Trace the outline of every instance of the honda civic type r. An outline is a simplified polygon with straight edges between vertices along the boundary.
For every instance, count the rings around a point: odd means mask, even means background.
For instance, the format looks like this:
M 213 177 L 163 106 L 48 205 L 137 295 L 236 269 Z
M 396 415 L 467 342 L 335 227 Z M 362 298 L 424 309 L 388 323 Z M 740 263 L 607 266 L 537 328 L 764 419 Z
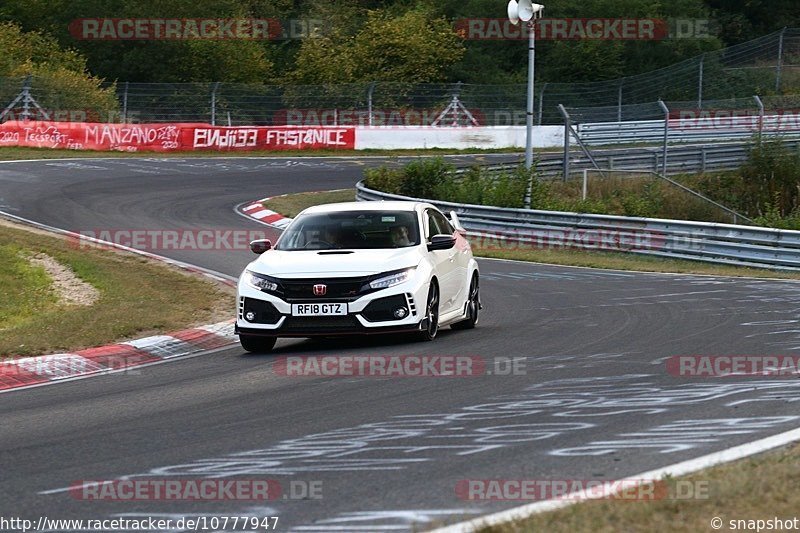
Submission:
M 260 256 L 246 267 L 238 282 L 236 331 L 244 350 L 263 353 L 272 349 L 278 337 L 299 337 L 406 332 L 413 332 L 423 340 L 434 340 L 439 328 L 448 325 L 455 329 L 469 329 L 476 325 L 481 306 L 479 292 L 479 269 L 457 215 L 452 211 L 449 219 L 431 204 L 414 202 L 352 202 L 317 206 L 306 209 L 295 218 L 273 246 L 269 240 L 252 241 L 251 249 Z

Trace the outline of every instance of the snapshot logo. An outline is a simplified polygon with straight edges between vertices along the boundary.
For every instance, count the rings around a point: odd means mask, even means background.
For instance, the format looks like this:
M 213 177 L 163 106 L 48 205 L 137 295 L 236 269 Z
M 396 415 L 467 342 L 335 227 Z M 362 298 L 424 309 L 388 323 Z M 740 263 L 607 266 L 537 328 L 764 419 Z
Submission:
M 787 355 L 765 356 L 739 355 L 709 356 L 699 355 L 682 355 L 669 357 L 666 361 L 666 369 L 668 374 L 675 377 L 702 377 L 707 378 L 752 376 L 765 377 L 781 377 L 796 376 L 800 367 L 800 356 Z
M 153 252 L 173 250 L 194 251 L 215 251 L 250 250 L 249 243 L 254 240 L 269 238 L 264 230 L 224 229 L 85 229 L 72 231 L 73 235 L 66 237 L 71 247 L 81 249 L 95 248 L 108 249 L 123 247 Z
M 280 481 L 272 479 L 239 479 L 201 478 L 197 479 L 126 479 L 104 480 L 81 480 L 73 482 L 68 490 L 73 499 L 85 501 L 116 501 L 120 502 L 165 501 L 267 501 L 279 499 L 291 500 L 322 499 L 322 480 L 289 480 L 285 491 Z
M 710 38 L 712 34 L 710 21 L 705 19 L 674 19 L 670 20 L 646 18 L 544 18 L 535 20 L 534 27 L 536 40 L 660 40 L 680 38 Z M 528 24 L 513 24 L 506 18 L 466 18 L 455 20 L 454 25 L 455 30 L 464 40 L 528 40 L 531 28 Z
M 525 375 L 525 358 L 497 357 L 487 360 L 478 356 L 456 355 L 366 355 L 364 356 L 285 356 L 277 359 L 272 368 L 277 375 L 292 377 L 473 377 L 488 375 Z
M 457 497 L 462 500 L 473 501 L 530 501 L 604 499 L 635 501 L 676 500 L 709 499 L 709 481 L 674 480 L 670 482 L 652 479 L 627 479 L 623 480 L 579 479 L 465 479 L 457 482 L 455 489 Z

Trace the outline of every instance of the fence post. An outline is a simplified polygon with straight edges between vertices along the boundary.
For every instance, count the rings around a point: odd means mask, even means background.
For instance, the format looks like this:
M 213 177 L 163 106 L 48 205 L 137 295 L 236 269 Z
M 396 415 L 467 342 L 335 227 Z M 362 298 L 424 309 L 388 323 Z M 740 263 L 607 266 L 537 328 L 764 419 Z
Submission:
M 373 95 L 376 83 L 374 81 L 369 84 L 368 89 L 367 95 L 368 117 L 368 124 L 370 127 L 373 126 Z
M 702 109 L 703 93 L 704 66 L 704 62 L 706 54 L 704 52 L 701 56 L 699 66 L 698 91 L 698 103 L 697 105 L 698 109 Z
M 763 132 L 764 112 L 764 106 L 762 101 L 758 95 L 754 95 L 754 99 L 756 103 L 759 108 L 759 115 L 758 134 L 758 138 L 760 144 L 761 138 Z
M 564 131 L 564 144 L 563 163 L 562 167 L 563 173 L 563 181 L 566 182 L 568 178 L 570 170 L 570 149 L 571 127 L 571 117 L 563 105 L 559 103 L 558 107 L 561 112 L 564 119 L 565 126 Z
M 543 103 L 544 93 L 547 86 L 549 82 L 545 82 L 542 89 L 540 93 L 538 111 L 538 125 L 541 126 L 543 118 Z
M 211 125 L 216 125 L 216 95 L 218 87 L 221 82 L 215 82 L 213 85 L 211 97 Z
M 127 118 L 128 96 L 129 82 L 126 81 L 124 85 L 123 100 L 122 119 L 121 123 L 127 123 Z
M 776 92 L 780 94 L 781 80 L 782 69 L 783 51 L 784 39 L 785 33 L 787 28 L 785 27 L 780 31 L 778 50 L 778 55 L 776 67 Z
M 622 122 L 622 112 L 623 90 L 623 82 L 624 78 L 620 80 L 618 91 L 618 105 L 617 122 Z
M 664 112 L 664 118 L 665 122 L 664 131 L 663 151 L 662 172 L 665 177 L 667 174 L 668 143 L 669 131 L 669 110 L 665 103 L 660 98 L 658 102 Z

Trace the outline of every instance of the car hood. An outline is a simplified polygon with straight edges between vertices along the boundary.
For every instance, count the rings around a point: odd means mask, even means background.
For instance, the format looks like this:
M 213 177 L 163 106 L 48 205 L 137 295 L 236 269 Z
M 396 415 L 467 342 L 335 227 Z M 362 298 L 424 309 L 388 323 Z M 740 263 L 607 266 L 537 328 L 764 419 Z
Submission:
M 249 265 L 248 269 L 261 274 L 286 278 L 302 278 L 310 275 L 339 276 L 343 277 L 372 275 L 383 272 L 417 266 L 421 258 L 417 246 L 399 249 L 337 250 L 310 250 L 292 251 L 270 250 L 264 253 Z

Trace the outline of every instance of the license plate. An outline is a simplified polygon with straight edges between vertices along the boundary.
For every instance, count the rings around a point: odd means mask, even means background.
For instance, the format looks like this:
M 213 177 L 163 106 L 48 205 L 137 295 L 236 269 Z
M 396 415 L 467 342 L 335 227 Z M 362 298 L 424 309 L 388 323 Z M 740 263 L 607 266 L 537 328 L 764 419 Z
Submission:
M 329 316 L 348 315 L 348 305 L 345 303 L 310 303 L 306 304 L 292 304 L 292 316 Z

